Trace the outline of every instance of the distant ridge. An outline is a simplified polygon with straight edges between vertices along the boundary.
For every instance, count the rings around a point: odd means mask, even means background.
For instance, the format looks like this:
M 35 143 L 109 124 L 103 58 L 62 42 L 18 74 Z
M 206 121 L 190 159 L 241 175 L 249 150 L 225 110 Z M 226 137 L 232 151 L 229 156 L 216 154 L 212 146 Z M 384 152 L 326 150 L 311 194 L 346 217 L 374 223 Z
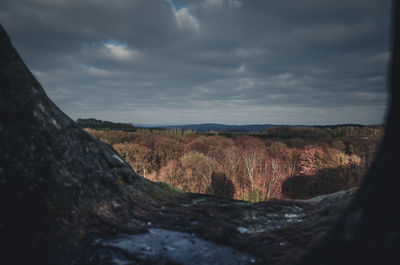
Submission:
M 361 129 L 365 127 L 382 127 L 382 125 L 372 125 L 350 124 L 320 125 L 290 125 L 268 124 L 258 124 L 236 125 L 231 125 L 215 123 L 188 124 L 180 125 L 154 125 L 123 123 L 116 123 L 109 121 L 104 121 L 92 118 L 85 119 L 78 119 L 77 122 L 82 128 L 118 130 L 125 131 L 135 131 L 139 128 L 158 129 L 162 130 L 171 129 L 178 129 L 186 131 L 189 130 L 195 131 L 201 133 L 213 132 L 231 134 L 258 134 L 288 137 L 287 132 L 290 128 L 312 128 L 321 130 L 326 129 L 334 130 L 345 127 L 352 127 Z M 297 135 L 298 131 L 294 133 Z
M 191 130 L 199 132 L 206 132 L 213 131 L 221 133 L 258 133 L 269 128 L 270 128 L 282 125 L 264 124 L 260 124 L 238 125 L 230 125 L 214 123 L 204 123 L 202 124 L 198 124 L 178 125 L 158 126 L 150 127 L 156 129 L 172 129 Z

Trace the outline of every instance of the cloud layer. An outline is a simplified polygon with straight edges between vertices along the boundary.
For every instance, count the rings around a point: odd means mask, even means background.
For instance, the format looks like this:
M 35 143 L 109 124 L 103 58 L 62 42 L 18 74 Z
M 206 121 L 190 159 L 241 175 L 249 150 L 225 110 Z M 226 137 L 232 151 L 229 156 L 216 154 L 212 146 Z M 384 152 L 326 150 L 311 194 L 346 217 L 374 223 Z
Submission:
M 386 0 L 287 0 L 275 1 L 253 0 L 92 0 L 82 1 L 60 0 L 20 0 L 0 2 L 0 20 L 24 59 L 51 98 L 72 118 L 94 117 L 106 120 L 139 123 L 190 123 L 213 122 L 232 124 L 271 123 L 289 124 L 382 123 L 387 102 L 386 78 L 389 48 L 390 1 Z

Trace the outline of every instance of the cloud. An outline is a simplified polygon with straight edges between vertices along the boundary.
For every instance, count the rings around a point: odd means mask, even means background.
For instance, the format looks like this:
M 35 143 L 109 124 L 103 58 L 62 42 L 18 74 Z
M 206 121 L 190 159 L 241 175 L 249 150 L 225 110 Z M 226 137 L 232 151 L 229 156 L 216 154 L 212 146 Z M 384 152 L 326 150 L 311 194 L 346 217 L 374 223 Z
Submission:
M 174 10 L 174 14 L 176 18 L 177 23 L 180 29 L 187 29 L 196 31 L 199 30 L 200 26 L 200 24 L 198 20 L 193 16 L 192 16 L 187 8 L 183 7 L 178 10 Z
M 238 0 L 205 0 L 206 4 L 215 7 L 220 7 L 218 8 L 224 7 L 228 7 L 239 8 L 242 4 L 242 2 Z
M 94 116 L 98 118 L 137 123 L 219 122 L 240 124 L 251 123 L 344 123 L 348 122 L 373 123 L 382 122 L 387 102 L 386 77 L 389 55 L 389 36 L 390 0 L 288 0 L 274 1 L 254 0 L 250 1 L 228 0 L 117 0 L 80 1 L 20 0 L 0 2 L 0 21 L 9 33 L 16 47 L 52 99 L 68 114 L 75 118 Z
M 109 76 L 112 74 L 108 71 L 103 69 L 97 68 L 93 66 L 86 66 L 85 65 L 84 70 L 86 70 L 88 75 L 99 76 Z
M 374 54 L 366 58 L 366 62 L 370 63 L 371 64 L 384 64 L 388 62 L 390 55 L 391 54 L 387 51 L 383 52 L 382 52 L 375 54 Z
M 137 57 L 137 52 L 134 51 L 129 49 L 128 48 L 126 45 L 122 44 L 109 43 L 105 43 L 104 45 L 105 51 L 112 55 L 114 57 L 120 60 L 127 60 L 131 59 L 136 55 Z

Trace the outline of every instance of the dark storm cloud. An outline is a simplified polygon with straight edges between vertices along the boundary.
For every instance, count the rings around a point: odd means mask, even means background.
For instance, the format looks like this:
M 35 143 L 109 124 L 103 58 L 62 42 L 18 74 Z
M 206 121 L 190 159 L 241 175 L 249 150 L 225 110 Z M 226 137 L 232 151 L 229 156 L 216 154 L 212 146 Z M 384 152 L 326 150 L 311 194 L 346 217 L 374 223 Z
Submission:
M 333 123 L 381 123 L 386 105 L 386 74 L 389 52 L 390 1 L 374 0 L 331 1 L 325 0 L 270 1 L 258 0 L 138 0 L 134 1 L 122 0 L 75 1 L 67 0 L 21 0 L 0 2 L 0 21 L 9 33 L 14 43 L 49 95 L 65 112 L 74 118 L 90 116 L 108 120 L 142 123 L 178 123 L 217 122 L 241 124 L 250 123 L 328 124 Z

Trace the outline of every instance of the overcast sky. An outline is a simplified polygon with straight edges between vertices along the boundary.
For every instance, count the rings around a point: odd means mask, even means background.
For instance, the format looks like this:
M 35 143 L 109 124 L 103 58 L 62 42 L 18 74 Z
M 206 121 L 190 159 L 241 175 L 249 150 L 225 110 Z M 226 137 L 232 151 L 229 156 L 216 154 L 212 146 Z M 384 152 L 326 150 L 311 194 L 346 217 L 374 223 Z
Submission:
M 0 0 L 0 22 L 8 32 L 15 46 L 51 99 L 73 119 L 93 117 L 104 120 L 145 124 L 180 124 L 212 122 L 230 124 L 272 123 L 277 124 L 327 124 L 350 123 L 374 124 L 383 122 L 387 105 L 387 71 L 389 56 L 390 1 L 384 0 L 195 0 Z

